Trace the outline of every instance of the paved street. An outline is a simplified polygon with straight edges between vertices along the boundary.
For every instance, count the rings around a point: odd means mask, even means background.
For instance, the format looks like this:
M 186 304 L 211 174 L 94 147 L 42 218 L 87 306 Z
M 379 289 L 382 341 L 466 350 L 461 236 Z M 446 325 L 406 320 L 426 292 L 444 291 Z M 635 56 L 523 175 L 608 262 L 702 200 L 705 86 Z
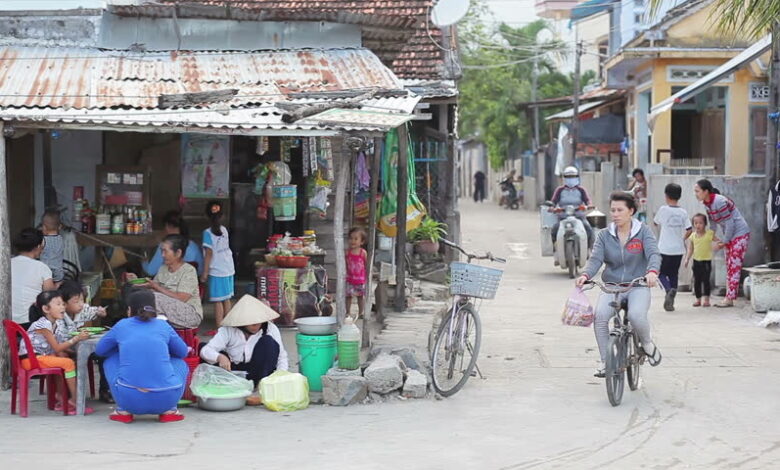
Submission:
M 43 468 L 55 464 L 61 468 L 139 468 L 143 463 L 181 468 L 228 467 L 232 468 L 357 469 L 412 469 L 649 468 L 703 468 L 744 469 L 777 468 L 780 457 L 780 438 L 778 434 L 780 334 L 754 326 L 760 318 L 748 309 L 694 309 L 688 292 L 678 296 L 678 312 L 662 312 L 660 290 L 655 294 L 652 315 L 657 341 L 665 356 L 659 368 L 643 367 L 644 384 L 639 392 L 626 391 L 621 407 L 609 406 L 602 381 L 591 377 L 597 355 L 591 329 L 560 326 L 560 312 L 573 282 L 547 258 L 539 258 L 538 219 L 535 213 L 506 211 L 486 202 L 478 208 L 470 201 L 462 201 L 464 243 L 468 248 L 493 250 L 510 258 L 497 300 L 485 304 L 482 313 L 484 334 L 479 364 L 487 379 L 470 381 L 461 393 L 450 399 L 410 401 L 342 408 L 315 406 L 297 413 L 272 413 L 260 408 L 222 414 L 187 409 L 185 422 L 163 425 L 150 420 L 124 425 L 107 421 L 105 406 L 92 416 L 62 418 L 36 404 L 28 420 L 9 415 L 8 392 L 0 394 L 0 459 L 3 468 Z

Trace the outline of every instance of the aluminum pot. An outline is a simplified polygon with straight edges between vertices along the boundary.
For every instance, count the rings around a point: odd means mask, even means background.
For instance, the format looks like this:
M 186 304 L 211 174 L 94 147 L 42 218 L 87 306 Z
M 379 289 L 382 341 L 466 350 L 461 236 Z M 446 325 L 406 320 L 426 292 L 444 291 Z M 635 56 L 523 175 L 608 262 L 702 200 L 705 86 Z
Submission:
M 296 319 L 295 318 L 294 322 L 298 328 L 300 333 L 306 335 L 330 335 L 336 333 L 338 329 L 337 317 L 305 317 Z
M 210 411 L 233 411 L 241 409 L 246 405 L 246 396 L 239 396 L 241 397 L 221 398 L 207 398 L 197 397 L 197 400 L 199 408 Z

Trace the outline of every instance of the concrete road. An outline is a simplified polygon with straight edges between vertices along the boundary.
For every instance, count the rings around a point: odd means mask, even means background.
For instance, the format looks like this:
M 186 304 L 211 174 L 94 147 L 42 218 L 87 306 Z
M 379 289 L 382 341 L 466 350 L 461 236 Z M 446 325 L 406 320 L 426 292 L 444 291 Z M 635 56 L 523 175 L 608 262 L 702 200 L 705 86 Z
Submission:
M 222 414 L 187 409 L 185 422 L 163 425 L 150 420 L 124 425 L 107 421 L 107 407 L 90 416 L 65 418 L 49 412 L 38 402 L 27 420 L 9 414 L 8 392 L 0 396 L 0 460 L 3 468 L 93 468 L 132 469 L 147 465 L 175 468 L 413 469 L 652 468 L 762 469 L 777 468 L 780 461 L 780 408 L 778 404 L 780 335 L 754 325 L 761 318 L 746 309 L 693 309 L 690 294 L 680 294 L 676 313 L 662 312 L 660 291 L 655 294 L 652 314 L 657 341 L 664 353 L 664 363 L 658 368 L 643 367 L 644 384 L 639 392 L 626 391 L 622 406 L 609 406 L 602 381 L 591 377 L 597 355 L 591 329 L 561 326 L 559 313 L 573 283 L 548 258 L 540 258 L 536 214 L 506 211 L 486 203 L 477 208 L 470 200 L 462 203 L 465 246 L 488 249 L 511 258 L 497 299 L 482 306 L 484 337 L 479 364 L 486 379 L 472 379 L 461 392 L 451 399 L 407 401 L 342 408 L 315 406 L 297 413 L 273 413 L 260 408 Z

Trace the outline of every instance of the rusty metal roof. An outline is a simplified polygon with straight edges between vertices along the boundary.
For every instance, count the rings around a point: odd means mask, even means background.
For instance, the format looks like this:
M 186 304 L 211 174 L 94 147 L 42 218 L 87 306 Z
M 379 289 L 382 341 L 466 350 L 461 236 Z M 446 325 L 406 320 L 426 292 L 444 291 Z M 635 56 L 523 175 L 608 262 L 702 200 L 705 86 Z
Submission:
M 281 103 L 304 106 L 316 102 L 339 103 L 350 96 L 371 90 L 402 90 L 403 86 L 391 71 L 368 49 L 286 50 L 245 53 L 213 52 L 140 53 L 66 48 L 2 47 L 0 51 L 0 119 L 122 125 L 221 127 L 235 129 L 257 128 L 280 129 L 340 128 L 330 123 L 324 126 L 315 117 L 307 118 L 307 126 L 285 125 L 280 120 L 285 111 L 277 107 Z M 158 109 L 159 95 L 192 93 L 236 88 L 237 94 L 228 102 L 208 104 L 177 110 Z M 380 96 L 360 102 L 361 107 L 372 112 L 410 115 L 420 97 L 402 94 L 398 96 Z M 386 127 L 378 120 L 374 126 L 365 125 L 366 130 Z M 337 97 L 330 98 L 329 94 L 345 92 Z
M 190 17 L 255 21 L 328 21 L 369 26 L 363 29 L 364 45 L 373 51 L 401 78 L 437 80 L 450 77 L 444 69 L 445 53 L 435 42 L 442 43 L 442 32 L 427 20 L 429 9 L 435 4 L 434 0 L 210 0 L 158 0 L 137 5 L 111 5 L 108 10 L 115 14 L 125 16 L 171 17 L 174 13 L 180 18 Z
M 229 103 L 234 106 L 250 103 L 270 103 L 291 100 L 290 94 L 312 92 L 332 92 L 371 88 L 399 90 L 404 87 L 389 69 L 372 53 L 366 49 L 272 51 L 247 53 L 214 52 L 136 53 L 83 49 L 7 47 L 0 49 L 0 107 L 54 107 L 100 109 L 120 107 L 127 108 L 155 108 L 160 94 L 176 94 L 234 88 L 239 90 L 237 96 Z

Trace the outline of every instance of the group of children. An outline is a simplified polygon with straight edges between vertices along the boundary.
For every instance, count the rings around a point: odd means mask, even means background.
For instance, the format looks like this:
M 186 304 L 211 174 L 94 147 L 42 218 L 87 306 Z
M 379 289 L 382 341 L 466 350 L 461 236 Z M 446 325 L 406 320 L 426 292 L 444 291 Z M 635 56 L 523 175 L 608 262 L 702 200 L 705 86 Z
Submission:
M 662 257 L 659 279 L 666 292 L 664 307 L 665 311 L 674 311 L 674 303 L 678 287 L 678 275 L 681 263 L 687 268 L 693 259 L 693 281 L 695 298 L 694 307 L 710 306 L 710 294 L 711 290 L 710 279 L 713 254 L 713 244 L 718 250 L 718 240 L 713 230 L 707 228 L 707 216 L 698 212 L 690 220 L 686 210 L 678 205 L 683 191 L 680 185 L 672 183 L 666 186 L 664 190 L 666 205 L 659 208 L 654 217 L 654 222 L 660 229 L 658 244 Z
M 105 308 L 89 306 L 85 301 L 85 295 L 80 285 L 74 281 L 64 281 L 57 290 L 42 291 L 36 298 L 36 302 L 30 307 L 28 334 L 31 344 L 40 366 L 44 368 L 63 368 L 70 399 L 67 404 L 59 403 L 55 409 L 62 410 L 62 406 L 68 406 L 68 414 L 75 414 L 75 404 L 73 399 L 76 395 L 76 386 L 75 345 L 89 337 L 88 333 L 77 331 L 87 322 L 106 315 Z M 21 343 L 19 352 L 22 366 L 27 369 L 31 368 L 30 360 L 24 343 Z M 107 387 L 101 375 L 101 399 L 107 400 Z M 86 413 L 92 413 L 91 408 L 87 408 Z

